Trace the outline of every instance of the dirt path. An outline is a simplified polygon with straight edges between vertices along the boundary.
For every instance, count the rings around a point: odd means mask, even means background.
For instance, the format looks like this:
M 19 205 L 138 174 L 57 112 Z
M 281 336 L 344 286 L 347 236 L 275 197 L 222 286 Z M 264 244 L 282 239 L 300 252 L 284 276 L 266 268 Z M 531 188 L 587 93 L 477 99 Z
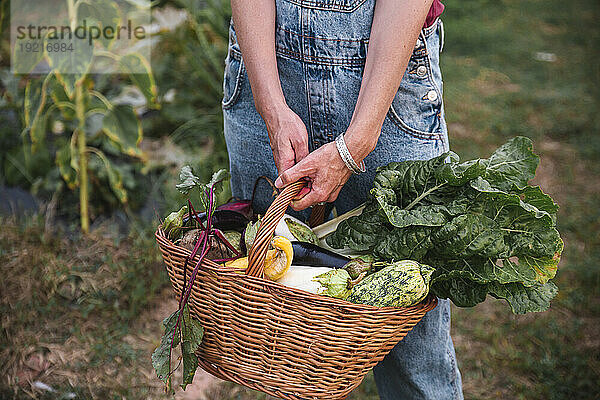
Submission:
M 176 372 L 173 383 L 176 388 L 176 392 L 175 399 L 180 400 L 215 400 L 208 397 L 208 393 L 217 385 L 223 381 L 214 377 L 203 370 L 199 368 L 196 373 L 192 384 L 184 391 L 179 388 L 180 372 Z M 163 319 L 177 309 L 178 304 L 174 297 L 170 287 L 159 296 L 162 300 L 149 314 L 147 318 L 149 322 L 153 322 L 158 327 Z M 160 335 L 160 331 L 157 328 L 157 335 Z

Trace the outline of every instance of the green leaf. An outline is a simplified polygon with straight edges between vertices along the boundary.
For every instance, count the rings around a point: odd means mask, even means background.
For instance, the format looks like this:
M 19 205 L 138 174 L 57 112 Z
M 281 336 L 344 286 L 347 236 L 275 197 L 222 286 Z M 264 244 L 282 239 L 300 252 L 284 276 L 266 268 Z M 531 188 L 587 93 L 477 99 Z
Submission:
M 117 144 L 123 153 L 134 157 L 143 158 L 143 154 L 141 150 L 138 146 L 142 138 L 142 129 L 141 124 L 132 107 L 128 105 L 115 105 L 113 108 L 107 111 L 103 119 L 103 129 L 105 133 L 113 142 Z
M 413 226 L 402 229 L 394 229 L 390 232 L 380 237 L 374 237 L 373 245 L 374 247 L 373 253 L 379 259 L 391 261 L 408 259 L 415 260 L 423 260 L 433 246 L 431 239 L 432 228 L 419 226 Z
M 170 369 L 171 365 L 171 349 L 181 344 L 183 371 L 182 389 L 186 389 L 187 384 L 191 383 L 198 365 L 198 360 L 195 353 L 199 348 L 203 338 L 204 330 L 199 321 L 192 319 L 189 311 L 189 307 L 187 304 L 183 306 L 180 322 L 176 333 L 175 330 L 180 311 L 176 311 L 163 321 L 164 328 L 164 332 L 159 345 L 152 354 L 152 363 L 158 378 L 162 380 L 166 386 L 167 392 L 173 393 L 171 381 L 172 370 Z
M 42 80 L 28 80 L 25 90 L 24 108 L 25 123 L 29 130 L 32 143 L 32 152 L 36 152 L 39 147 L 45 141 L 46 127 L 47 120 L 45 116 L 44 110 L 46 106 L 47 94 L 47 89 L 51 76 L 47 76 Z
M 73 50 L 71 51 L 44 51 L 44 54 L 53 72 L 56 73 L 60 81 L 65 85 L 65 89 L 71 98 L 73 93 L 74 82 L 80 80 L 89 72 L 93 57 L 93 46 L 89 45 L 87 40 L 74 38 L 72 39 L 57 40 L 53 39 L 49 42 L 47 38 L 44 41 L 44 48 L 53 44 L 65 44 Z
M 550 305 L 550 301 L 558 294 L 558 289 L 554 283 L 548 281 L 548 283 L 527 287 L 519 283 L 515 283 L 504 285 L 495 284 L 490 286 L 489 292 L 493 297 L 506 300 L 515 314 L 524 314 L 528 312 L 542 312 L 547 310 Z
M 494 186 L 505 191 L 509 191 L 514 185 L 518 188 L 523 188 L 527 186 L 529 180 L 533 179 L 540 158 L 532 152 L 532 141 L 528 138 L 519 136 L 511 140 L 496 150 L 488 160 L 484 177 Z
M 121 12 L 118 6 L 114 1 L 108 0 L 82 0 L 79 4 L 77 12 L 79 21 L 87 20 L 88 29 L 93 26 L 97 27 L 101 30 L 107 27 L 115 27 L 120 25 L 121 21 Z M 108 50 L 117 38 L 108 38 L 104 35 L 100 35 L 100 38 L 93 40 L 91 48 L 95 42 L 102 43 L 103 47 Z
M 54 103 L 59 109 L 63 117 L 67 120 L 73 120 L 75 117 L 74 104 L 68 94 L 63 83 L 61 83 L 56 75 L 53 73 L 49 83 L 49 91 L 51 96 Z
M 161 107 L 157 102 L 158 89 L 149 63 L 140 53 L 130 53 L 120 58 L 121 67 L 125 72 L 129 74 L 131 81 L 140 89 L 147 101 L 147 107 L 156 109 Z M 139 72 L 144 70 L 144 73 Z
M 99 157 L 102 160 L 109 183 L 110 188 L 117 198 L 122 204 L 127 203 L 128 199 L 127 191 L 125 189 L 123 185 L 123 179 L 121 174 L 119 170 L 113 167 L 113 166 L 109 159 L 99 150 L 96 150 L 92 153 Z
M 453 219 L 434 233 L 432 240 L 434 244 L 432 251 L 439 257 L 443 257 L 449 259 L 476 257 L 487 257 L 505 253 L 508 249 L 504 241 L 504 233 L 499 225 L 492 219 L 480 214 L 463 214 Z
M 244 235 L 244 238 L 246 246 L 247 252 L 249 252 L 251 248 L 256 237 L 256 235 L 260 226 L 260 215 L 258 219 L 258 220 L 254 222 L 249 222 L 246 227 Z
M 179 211 L 170 213 L 165 219 L 163 223 L 163 229 L 167 237 L 172 240 L 176 239 L 181 231 L 183 224 L 183 219 L 184 215 L 188 212 L 187 206 L 183 206 Z
M 438 297 L 451 299 L 454 304 L 459 307 L 472 307 L 484 301 L 489 291 L 489 284 L 479 284 L 467 278 L 455 277 L 451 279 L 432 281 L 431 288 L 431 292 Z
M 42 51 L 27 51 L 27 49 L 40 49 L 43 47 L 44 43 L 43 39 L 38 39 L 36 35 L 34 38 L 25 37 L 21 39 L 15 38 L 11 61 L 11 71 L 15 74 L 30 74 L 38 64 L 42 61 L 44 54 Z M 8 4 L 10 2 L 1 2 L 4 4 Z
M 91 113 L 86 115 L 85 120 L 85 127 L 84 127 L 87 137 L 92 137 L 102 130 L 103 126 L 104 113 Z
M 181 387 L 185 390 L 188 384 L 192 383 L 195 372 L 198 366 L 198 359 L 195 353 L 199 348 L 203 338 L 204 330 L 200 322 L 190 317 L 189 308 L 186 304 L 183 310 L 182 329 L 182 340 L 181 344 L 183 363 L 183 377 Z
M 75 91 L 75 85 L 78 80 L 82 79 L 82 76 L 68 73 L 64 73 L 60 71 L 55 69 L 52 74 L 56 77 L 58 83 L 63 86 L 63 88 L 68 98 L 73 99 Z
M 188 194 L 190 190 L 196 187 L 200 190 L 201 194 L 213 187 L 214 193 L 216 194 L 223 188 L 219 184 L 228 179 L 230 175 L 225 169 L 221 169 L 214 173 L 208 183 L 204 184 L 201 182 L 200 178 L 194 175 L 192 168 L 188 165 L 185 165 L 180 171 L 180 183 L 175 186 L 182 194 Z
M 193 188 L 197 186 L 203 186 L 202 182 L 198 177 L 194 175 L 192 168 L 188 165 L 186 165 L 181 168 L 180 173 L 180 183 L 175 186 L 181 193 L 186 194 Z
M 180 343 L 180 336 L 178 333 L 173 336 L 179 314 L 179 310 L 173 313 L 163 321 L 164 332 L 159 345 L 152 354 L 152 364 L 158 378 L 162 380 L 165 383 L 167 392 L 172 393 L 171 376 L 170 363 L 171 365 L 171 348 L 175 348 Z
M 564 245 L 556 228 L 556 213 L 559 206 L 538 187 L 528 186 L 528 181 L 534 176 L 539 158 L 531 151 L 531 140 L 518 137 L 501 146 L 489 159 L 477 159 L 460 163 L 456 155 L 449 153 L 424 161 L 393 162 L 377 170 L 368 204 L 362 214 L 342 222 L 334 233 L 327 238 L 327 244 L 337 248 L 345 247 L 358 251 L 371 251 L 376 258 L 386 261 L 409 259 L 434 266 L 436 270 L 432 284 L 437 296 L 447 297 L 460 306 L 472 306 L 484 300 L 488 293 L 504 297 L 518 313 L 530 306 L 532 311 L 541 310 L 548 302 L 548 291 L 541 290 L 555 275 Z M 525 295 L 530 296 L 530 301 L 522 300 Z
M 284 221 L 292 234 L 298 241 L 311 243 L 317 245 L 319 245 L 317 237 L 311 228 L 294 219 L 284 217 Z
M 389 234 L 391 230 L 388 226 L 386 218 L 379 213 L 376 202 L 372 202 L 365 207 L 361 214 L 343 221 L 339 224 L 335 232 L 326 237 L 326 243 L 333 248 L 342 248 L 346 247 L 360 252 L 373 250 L 378 243 Z
M 73 169 L 71 165 L 71 150 L 69 145 L 65 145 L 57 150 L 56 155 L 56 163 L 59 168 L 60 173 L 62 177 L 65 181 L 70 189 L 74 189 L 78 184 L 78 175 L 77 170 Z

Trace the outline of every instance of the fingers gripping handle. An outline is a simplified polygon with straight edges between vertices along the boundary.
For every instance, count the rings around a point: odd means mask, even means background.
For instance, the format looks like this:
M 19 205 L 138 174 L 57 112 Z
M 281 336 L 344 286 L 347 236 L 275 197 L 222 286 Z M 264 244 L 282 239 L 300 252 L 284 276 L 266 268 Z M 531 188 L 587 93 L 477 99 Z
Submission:
M 285 187 L 275 199 L 261 220 L 260 225 L 253 244 L 249 252 L 248 262 L 249 264 L 245 274 L 257 277 L 264 277 L 264 271 L 263 269 L 265 257 L 276 227 L 293 199 L 307 183 L 304 181 L 298 181 Z

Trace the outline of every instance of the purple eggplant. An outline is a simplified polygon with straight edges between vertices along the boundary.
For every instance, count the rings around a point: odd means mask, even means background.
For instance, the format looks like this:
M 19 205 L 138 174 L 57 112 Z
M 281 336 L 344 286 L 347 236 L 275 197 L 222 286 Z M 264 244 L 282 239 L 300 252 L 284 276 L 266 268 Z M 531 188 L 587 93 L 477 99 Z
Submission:
M 336 268 L 343 268 L 351 259 L 308 242 L 303 242 L 293 241 L 292 245 L 294 253 L 292 265 Z

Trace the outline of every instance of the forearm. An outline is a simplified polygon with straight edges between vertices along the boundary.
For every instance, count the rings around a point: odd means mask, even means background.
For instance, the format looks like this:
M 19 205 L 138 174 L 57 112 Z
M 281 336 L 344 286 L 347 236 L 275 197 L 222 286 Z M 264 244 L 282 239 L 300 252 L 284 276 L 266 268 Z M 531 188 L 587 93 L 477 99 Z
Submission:
M 375 9 L 369 43 L 368 54 L 364 70 L 360 91 L 350 125 L 345 136 L 347 145 L 355 160 L 361 160 L 373 150 L 377 142 L 385 117 L 400 84 L 418 36 L 433 0 L 377 0 Z
M 274 0 L 231 0 L 233 19 L 235 29 L 255 101 L 256 108 L 264 119 L 268 120 L 275 111 L 286 105 L 278 74 L 275 49 L 275 17 L 276 9 Z

